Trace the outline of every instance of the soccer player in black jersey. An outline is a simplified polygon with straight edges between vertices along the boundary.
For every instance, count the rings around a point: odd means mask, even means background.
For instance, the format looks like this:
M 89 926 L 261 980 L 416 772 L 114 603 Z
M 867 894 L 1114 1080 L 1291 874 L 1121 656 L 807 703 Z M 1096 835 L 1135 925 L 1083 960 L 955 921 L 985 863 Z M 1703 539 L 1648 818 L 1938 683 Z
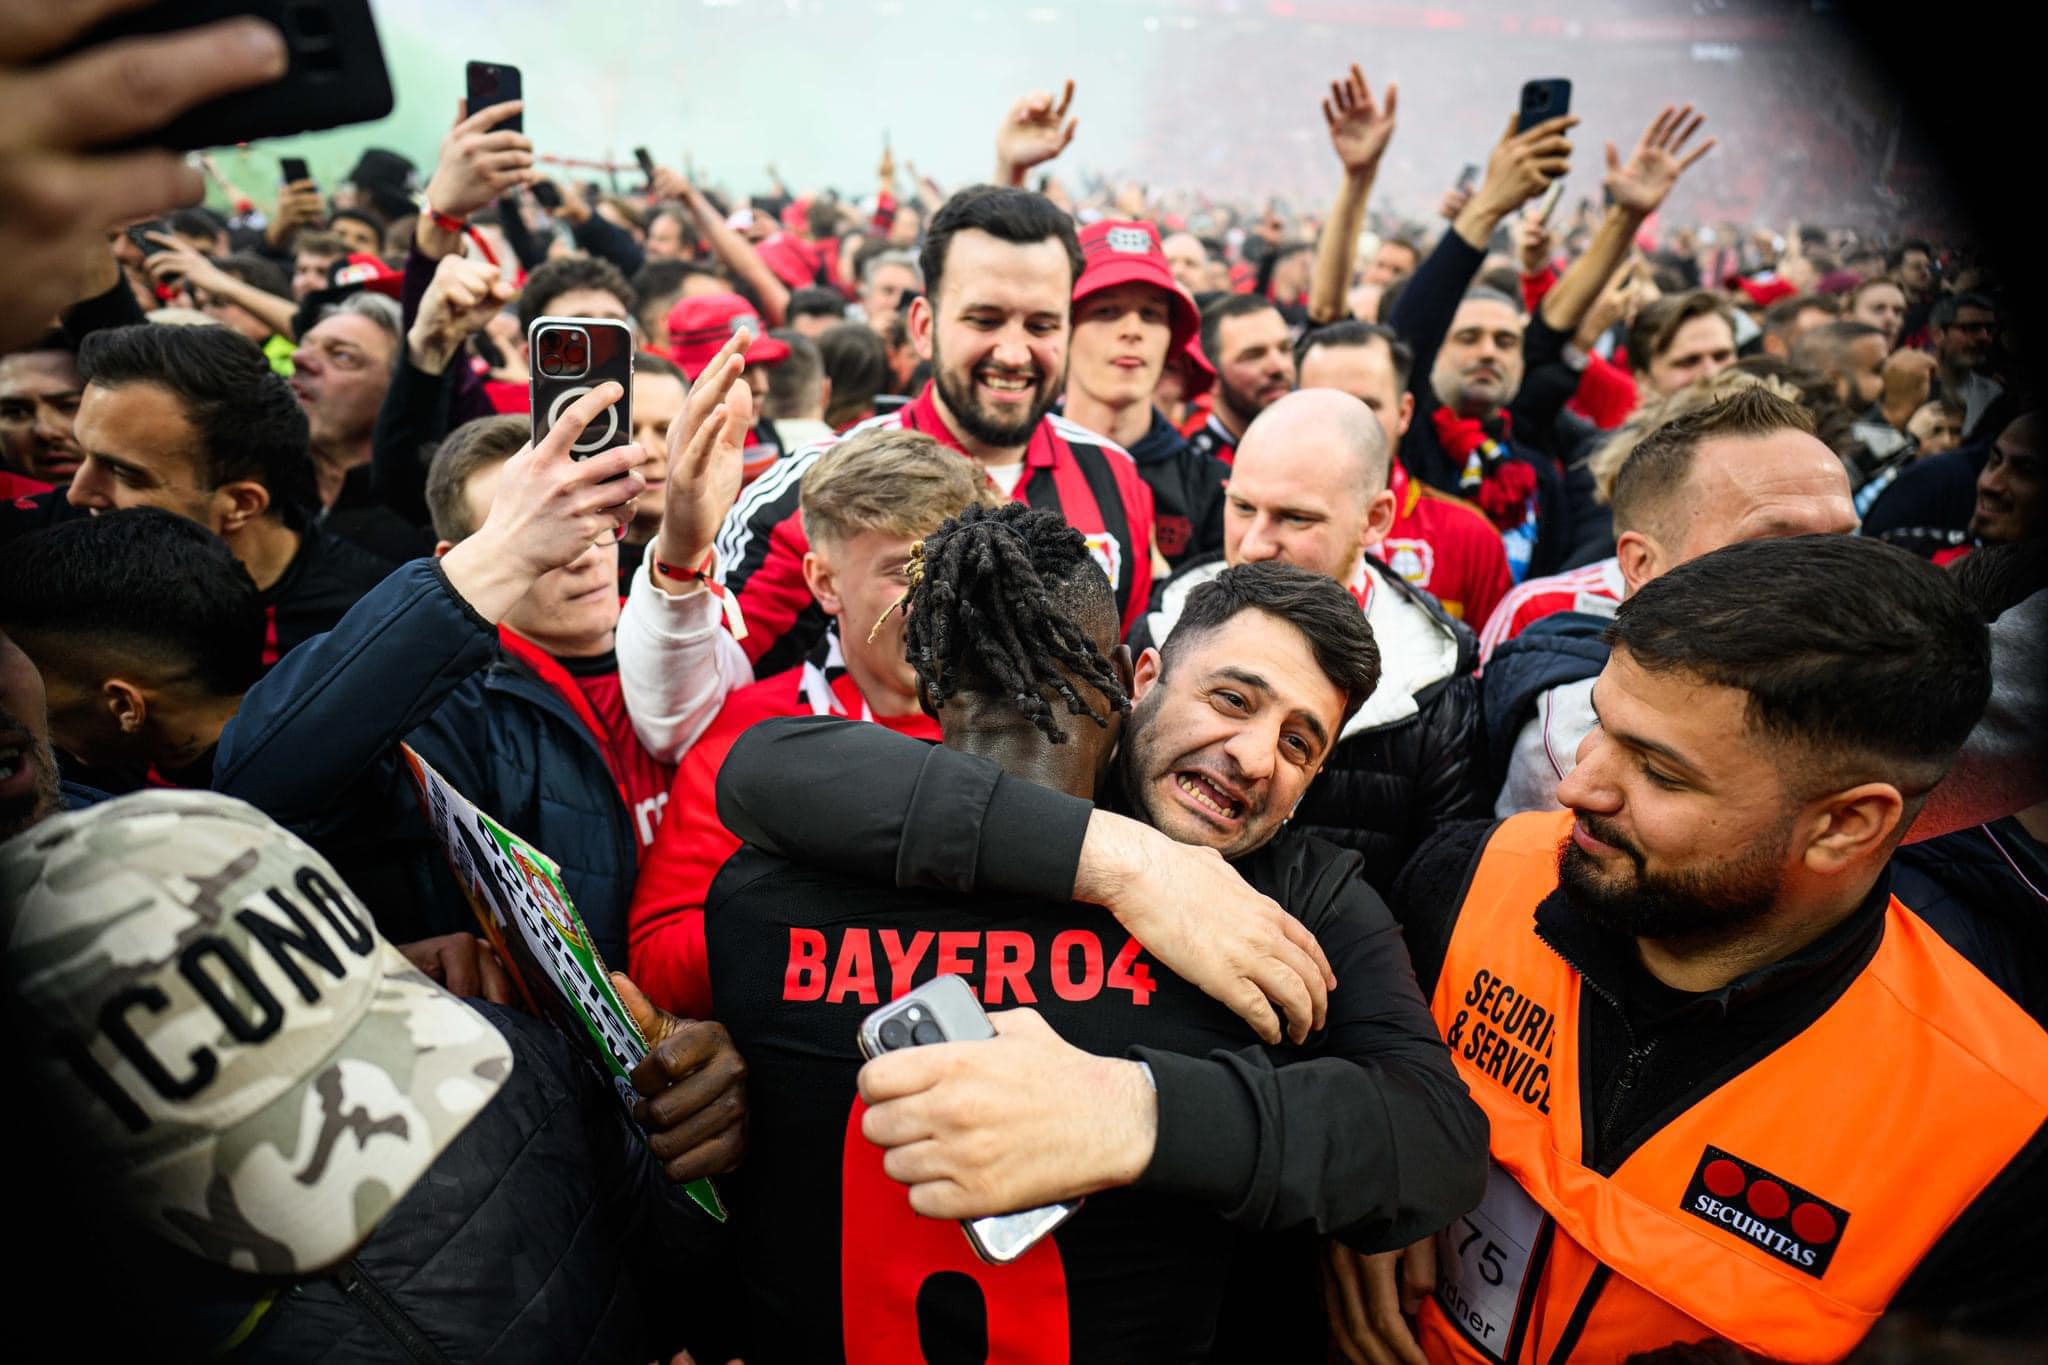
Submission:
M 730 1190 L 752 1331 L 748 1360 L 1181 1360 L 1209 1355 L 1241 1243 L 1257 1232 L 1334 1232 L 1361 1249 L 1393 1246 L 1447 1222 L 1477 1199 L 1485 1127 L 1455 1078 L 1414 985 L 1397 929 L 1346 853 L 1291 839 L 1259 862 L 1276 894 L 1319 938 L 1336 976 L 1325 1027 L 1297 1046 L 1256 1046 L 1228 1007 L 1169 970 L 1103 908 L 1044 895 L 893 888 L 743 849 L 721 871 L 705 913 L 714 1005 L 751 1065 L 750 1162 Z M 907 645 L 952 756 L 982 777 L 922 830 L 968 860 L 990 840 L 1039 843 L 1057 860 L 1083 837 L 1086 816 L 1043 827 L 1030 796 L 1088 796 L 1109 770 L 1134 672 L 1118 641 L 1115 601 L 1080 536 L 1046 513 L 1015 506 L 963 515 L 925 543 L 920 578 L 908 595 Z M 1238 568 L 1209 588 L 1215 637 L 1180 661 L 1184 684 L 1216 663 L 1234 680 L 1209 708 L 1271 714 L 1218 740 L 1189 808 L 1269 838 L 1349 711 L 1376 681 L 1377 659 L 1353 602 L 1334 583 L 1282 565 Z M 962 974 L 994 1011 L 997 1040 L 913 1049 L 861 1067 L 854 1031 L 868 1010 L 942 971 Z M 953 1220 L 1087 1195 L 1080 1213 L 1014 1264 L 981 1265 Z M 1266 635 L 1263 671 L 1215 659 L 1231 622 Z M 982 820 L 993 776 L 1011 785 L 998 827 Z M 1186 707 L 1174 707 L 1157 738 L 1196 739 Z M 1136 673 L 1146 693 L 1164 686 L 1155 654 Z

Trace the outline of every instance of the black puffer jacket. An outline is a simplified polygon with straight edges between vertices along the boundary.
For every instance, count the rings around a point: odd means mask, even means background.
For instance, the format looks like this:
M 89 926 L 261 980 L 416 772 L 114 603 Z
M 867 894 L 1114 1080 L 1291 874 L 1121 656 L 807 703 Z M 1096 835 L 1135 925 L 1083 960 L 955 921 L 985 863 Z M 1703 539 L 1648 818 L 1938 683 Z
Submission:
M 702 1341 L 698 1331 L 715 1298 L 703 1277 L 718 1255 L 720 1229 L 665 1180 L 610 1089 L 552 1028 L 523 1015 L 471 1000 L 511 1044 L 515 1066 L 507 1084 L 379 1224 L 367 1243 L 332 1273 L 283 1286 L 228 1358 L 255 1361 L 648 1361 Z M 175 1299 L 195 1351 L 218 1344 L 190 1337 L 211 1334 L 202 1321 L 235 1327 L 256 1303 L 217 1299 L 202 1290 Z M 221 1283 L 242 1288 L 258 1282 L 237 1276 Z
M 1483 780 L 1483 737 L 1473 633 L 1429 596 L 1368 555 L 1367 617 L 1382 655 L 1382 683 L 1346 727 L 1294 815 L 1294 827 L 1360 853 L 1369 884 L 1386 890 L 1420 842 L 1444 822 L 1487 815 L 1490 808 Z M 1142 624 L 1152 642 L 1163 640 L 1191 590 L 1226 567 L 1219 556 L 1186 564 L 1161 590 L 1158 607 Z

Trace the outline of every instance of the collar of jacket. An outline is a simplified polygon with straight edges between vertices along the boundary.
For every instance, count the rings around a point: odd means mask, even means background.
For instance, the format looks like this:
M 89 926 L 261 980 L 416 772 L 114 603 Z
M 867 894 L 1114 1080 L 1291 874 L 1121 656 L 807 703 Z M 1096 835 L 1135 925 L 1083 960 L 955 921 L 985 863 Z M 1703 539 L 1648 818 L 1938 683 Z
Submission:
M 1712 1024 L 1737 1012 L 1772 1017 L 1812 1017 L 1818 999 L 1834 1000 L 1872 958 L 1881 939 L 1890 892 L 1889 867 L 1850 915 L 1799 951 L 1753 970 L 1717 990 L 1684 994 L 1678 1007 L 1655 1017 L 1628 1017 L 1629 1026 L 1640 1033 L 1683 1024 Z M 1598 923 L 1575 905 L 1560 887 L 1539 903 L 1535 916 L 1536 932 L 1598 993 L 1617 1003 L 1679 995 L 1655 980 L 1642 963 L 1633 939 Z

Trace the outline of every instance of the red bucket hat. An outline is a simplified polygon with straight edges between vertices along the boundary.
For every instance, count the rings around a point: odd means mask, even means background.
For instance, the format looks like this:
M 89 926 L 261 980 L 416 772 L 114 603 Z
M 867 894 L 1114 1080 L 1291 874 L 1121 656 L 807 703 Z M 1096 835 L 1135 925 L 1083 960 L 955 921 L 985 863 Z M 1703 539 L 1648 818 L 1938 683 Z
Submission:
M 667 317 L 671 346 L 668 354 L 692 383 L 734 333 L 744 326 L 751 331 L 753 339 L 745 354 L 746 363 L 757 366 L 774 365 L 789 355 L 790 349 L 784 341 L 767 335 L 767 329 L 751 304 L 735 293 L 716 293 L 684 297 L 675 304 Z
M 1078 236 L 1085 264 L 1073 292 L 1073 303 L 1077 305 L 1094 293 L 1125 283 L 1140 283 L 1154 286 L 1168 293 L 1172 336 L 1169 354 L 1184 347 L 1199 331 L 1200 313 L 1193 300 L 1174 278 L 1154 226 L 1146 221 L 1101 221 L 1085 227 Z

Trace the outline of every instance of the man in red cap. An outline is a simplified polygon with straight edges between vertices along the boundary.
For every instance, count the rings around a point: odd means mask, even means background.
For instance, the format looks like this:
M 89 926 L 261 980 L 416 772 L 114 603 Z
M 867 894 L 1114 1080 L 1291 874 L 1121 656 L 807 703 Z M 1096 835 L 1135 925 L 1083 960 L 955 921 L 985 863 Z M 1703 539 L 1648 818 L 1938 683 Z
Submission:
M 1043 196 L 1019 189 L 980 186 L 958 192 L 933 216 L 920 252 L 928 293 L 913 300 L 906 316 L 911 343 L 932 368 L 933 381 L 906 406 L 852 430 L 888 425 L 923 432 L 969 459 L 996 490 L 1035 507 L 1053 507 L 1083 535 L 1114 589 L 1126 631 L 1144 615 L 1152 582 L 1153 495 L 1129 453 L 1052 412 L 1066 367 L 1074 286 L 1084 264 L 1072 220 Z M 717 572 L 744 612 L 747 630 L 743 644 L 760 677 L 770 676 L 801 661 L 826 624 L 801 573 L 808 542 L 799 513 L 800 484 L 825 447 L 820 443 L 779 462 L 744 493 L 715 540 Z
M 767 391 L 766 369 L 788 358 L 788 344 L 767 334 L 767 328 L 752 305 L 736 293 L 725 292 L 681 297 L 667 317 L 671 345 L 667 355 L 682 369 L 685 379 L 693 384 L 730 338 L 744 328 L 752 338 L 745 353 L 745 375 L 758 412 Z M 755 425 L 744 454 L 743 479 L 748 484 L 768 469 L 784 453 L 771 422 L 764 419 Z
M 1222 549 L 1222 485 L 1229 472 L 1219 459 L 1196 453 L 1154 404 L 1154 394 L 1169 357 L 1183 350 L 1199 329 L 1199 310 L 1176 282 L 1152 224 L 1104 220 L 1085 228 L 1079 238 L 1085 265 L 1075 286 L 1064 412 L 1069 421 L 1110 438 L 1129 452 L 1154 496 L 1156 544 L 1169 565 Z

